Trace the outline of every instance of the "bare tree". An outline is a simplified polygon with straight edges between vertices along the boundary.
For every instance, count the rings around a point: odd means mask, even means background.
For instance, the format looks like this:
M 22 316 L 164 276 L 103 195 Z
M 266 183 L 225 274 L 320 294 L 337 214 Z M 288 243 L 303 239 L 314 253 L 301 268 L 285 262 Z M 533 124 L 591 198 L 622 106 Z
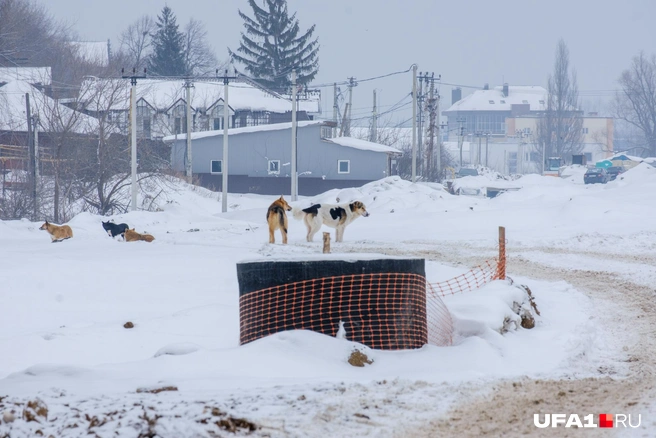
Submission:
M 148 58 L 151 54 L 152 50 L 152 35 L 156 29 L 155 21 L 149 15 L 144 15 L 128 26 L 121 34 L 119 38 L 120 46 L 119 51 L 123 53 L 126 57 L 126 61 L 129 63 L 129 67 L 133 67 L 140 71 L 146 67 Z
M 207 32 L 203 23 L 191 17 L 184 29 L 184 58 L 187 74 L 192 75 L 200 75 L 205 74 L 223 66 L 217 65 L 217 59 L 207 41 Z
M 642 52 L 633 58 L 631 67 L 623 72 L 619 80 L 622 91 L 616 95 L 615 104 L 615 116 L 638 129 L 642 137 L 642 144 L 634 149 L 643 155 L 656 156 L 656 54 L 649 58 Z
M 572 154 L 578 154 L 583 150 L 582 135 L 582 112 L 579 108 L 579 99 L 577 82 L 575 70 L 569 68 L 569 51 L 565 42 L 561 39 L 558 43 L 553 74 L 549 74 L 546 101 L 546 108 L 537 123 L 536 142 L 536 151 L 541 155 L 543 151 L 546 156 L 542 156 L 542 161 L 551 156 L 557 156 L 569 161 Z

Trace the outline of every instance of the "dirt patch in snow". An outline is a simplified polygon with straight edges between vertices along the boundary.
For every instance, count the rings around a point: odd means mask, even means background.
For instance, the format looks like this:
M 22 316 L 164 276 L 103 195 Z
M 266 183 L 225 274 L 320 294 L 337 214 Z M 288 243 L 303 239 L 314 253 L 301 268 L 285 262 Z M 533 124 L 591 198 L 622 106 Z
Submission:
M 621 343 L 629 371 L 626 378 L 613 378 L 614 370 L 599 368 L 600 378 L 549 380 L 528 379 L 499 382 L 490 393 L 458 404 L 446 414 L 413 428 L 404 430 L 403 435 L 418 437 L 449 436 L 470 437 L 493 436 L 555 436 L 553 428 L 537 429 L 533 422 L 534 414 L 559 413 L 586 415 L 594 413 L 596 423 L 600 413 L 617 413 L 632 414 L 636 424 L 637 414 L 642 414 L 641 428 L 627 431 L 633 436 L 652 436 L 656 428 L 656 418 L 649 412 L 656 397 L 656 288 L 635 284 L 610 272 L 556 268 L 533 262 L 520 257 L 508 256 L 508 274 L 550 281 L 566 281 L 590 298 L 598 309 L 603 309 L 595 316 L 601 322 L 615 342 Z M 474 255 L 471 248 L 440 244 L 439 250 L 432 251 L 425 247 L 416 252 L 399 247 L 395 248 L 369 248 L 373 252 L 414 256 L 445 263 L 455 263 L 475 266 L 487 258 Z M 611 261 L 619 259 L 629 263 L 641 264 L 653 262 L 654 257 L 576 251 L 554 248 L 531 248 L 531 251 L 541 251 L 551 254 L 579 254 Z M 563 437 L 580 437 L 581 431 L 560 426 L 556 435 Z M 624 429 L 605 430 L 607 436 L 622 433 Z M 487 248 L 487 253 L 494 253 L 495 248 Z

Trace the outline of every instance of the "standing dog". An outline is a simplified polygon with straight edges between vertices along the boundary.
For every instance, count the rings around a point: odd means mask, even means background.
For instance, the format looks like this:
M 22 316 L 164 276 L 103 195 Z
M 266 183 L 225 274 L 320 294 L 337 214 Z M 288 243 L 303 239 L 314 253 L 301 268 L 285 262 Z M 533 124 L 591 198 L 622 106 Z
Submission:
M 138 241 L 142 240 L 147 242 L 151 242 L 156 239 L 151 235 L 149 234 L 143 234 L 136 232 L 134 228 L 132 229 L 127 229 L 124 234 L 124 238 L 126 242 L 137 241 Z
M 73 237 L 73 233 L 71 227 L 67 225 L 60 226 L 49 223 L 47 221 L 38 229 L 42 230 L 46 230 L 50 234 L 52 243 L 60 242 Z
M 274 231 L 280 228 L 283 244 L 287 244 L 288 221 L 286 211 L 291 211 L 292 208 L 281 195 L 281 197 L 272 203 L 269 207 L 266 216 L 269 229 L 269 243 L 275 243 Z
M 128 225 L 124 223 L 118 224 L 118 225 L 110 221 L 106 222 L 103 221 L 102 224 L 103 228 L 107 233 L 110 237 L 114 238 L 120 234 L 124 239 L 124 234 L 127 229 L 129 229 Z
M 302 210 L 294 210 L 294 217 L 297 219 L 303 219 L 308 231 L 307 236 L 307 241 L 311 242 L 314 236 L 320 229 L 323 224 L 336 229 L 336 242 L 342 242 L 345 227 L 360 216 L 368 217 L 369 215 L 363 203 L 359 201 L 356 201 L 346 205 L 316 204 Z

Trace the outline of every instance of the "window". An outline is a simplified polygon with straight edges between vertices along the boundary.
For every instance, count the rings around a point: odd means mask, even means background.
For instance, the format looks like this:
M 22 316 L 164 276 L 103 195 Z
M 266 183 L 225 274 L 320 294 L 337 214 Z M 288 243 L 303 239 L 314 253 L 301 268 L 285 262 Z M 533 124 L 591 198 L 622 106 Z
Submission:
M 584 134 L 588 134 L 589 132 L 588 128 L 586 127 L 584 128 L 582 128 L 582 133 Z
M 341 174 L 345 174 L 350 173 L 350 160 L 338 160 L 338 173 Z
M 148 118 L 144 118 L 143 121 L 143 137 L 146 138 L 151 138 L 151 120 Z
M 493 104 L 496 102 L 493 100 L 489 100 L 489 104 Z
M 544 105 L 545 103 L 545 101 L 543 100 L 539 100 L 539 104 Z
M 334 129 L 329 126 L 322 126 L 321 129 L 321 138 L 324 139 L 328 138 L 332 138 L 332 129 Z
M 217 174 L 222 173 L 222 160 L 211 160 L 211 166 L 210 173 L 213 174 Z
M 524 104 L 528 104 L 529 103 L 528 100 L 522 100 L 523 105 Z
M 223 119 L 221 118 L 214 118 L 213 121 L 213 130 L 218 130 L 223 129 L 224 124 L 223 123 Z
M 500 100 L 501 105 L 502 104 L 505 104 L 507 102 L 504 100 Z
M 268 163 L 268 173 L 271 174 L 279 174 L 280 172 L 280 160 L 269 160 Z

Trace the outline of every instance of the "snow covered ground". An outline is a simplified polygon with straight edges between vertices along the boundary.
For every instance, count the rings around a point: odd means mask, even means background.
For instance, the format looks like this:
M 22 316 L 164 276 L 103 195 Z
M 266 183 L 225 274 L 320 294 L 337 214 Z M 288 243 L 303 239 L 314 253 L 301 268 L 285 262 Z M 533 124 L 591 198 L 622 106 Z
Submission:
M 428 281 L 441 281 L 468 271 L 476 262 L 495 256 L 498 226 L 506 226 L 510 278 L 531 288 L 541 313 L 534 328 L 498 332 L 522 291 L 507 281 L 495 281 L 478 290 L 444 298 L 453 317 L 456 334 L 453 347 L 426 346 L 412 351 L 374 351 L 352 342 L 307 331 L 282 332 L 239 347 L 239 306 L 236 267 L 238 261 L 277 257 L 314 258 L 321 252 L 321 242 L 306 243 L 304 226 L 290 217 L 289 245 L 269 244 L 264 212 L 275 197 L 229 194 L 229 212 L 222 214 L 219 195 L 179 183 L 167 196 L 160 213 L 134 212 L 112 218 L 155 236 L 155 242 L 126 243 L 110 239 L 101 227 L 102 217 L 82 212 L 69 222 L 75 238 L 53 245 L 37 222 L 0 220 L 0 437 L 44 436 L 165 437 L 221 436 L 234 429 L 243 434 L 254 424 L 253 436 L 432 436 L 461 404 L 494 394 L 499 383 L 530 379 L 586 382 L 601 377 L 621 381 L 633 378 L 632 347 L 642 341 L 639 334 L 613 324 L 625 324 L 616 301 L 614 280 L 631 287 L 654 288 L 656 253 L 656 169 L 643 163 L 606 185 L 584 185 L 580 182 L 530 175 L 512 182 L 522 189 L 491 198 L 452 196 L 438 186 L 415 184 L 392 177 L 357 188 L 330 191 L 295 203 L 364 201 L 371 216 L 358 219 L 346 229 L 344 243 L 332 245 L 333 253 L 355 257 L 376 254 L 425 258 Z M 346 362 L 355 347 L 366 353 L 373 363 L 359 369 Z M 644 416 L 656 408 L 648 404 L 643 407 L 642 433 L 656 437 L 653 420 Z M 25 412 L 38 411 L 37 399 L 47 407 L 47 420 L 26 421 Z M 612 286 L 603 297 L 595 295 L 595 283 L 607 278 Z M 533 415 L 518 419 L 532 430 Z M 596 414 L 613 407 L 599 404 Z M 178 390 L 148 393 L 166 387 Z M 129 320 L 135 328 L 123 328 Z

